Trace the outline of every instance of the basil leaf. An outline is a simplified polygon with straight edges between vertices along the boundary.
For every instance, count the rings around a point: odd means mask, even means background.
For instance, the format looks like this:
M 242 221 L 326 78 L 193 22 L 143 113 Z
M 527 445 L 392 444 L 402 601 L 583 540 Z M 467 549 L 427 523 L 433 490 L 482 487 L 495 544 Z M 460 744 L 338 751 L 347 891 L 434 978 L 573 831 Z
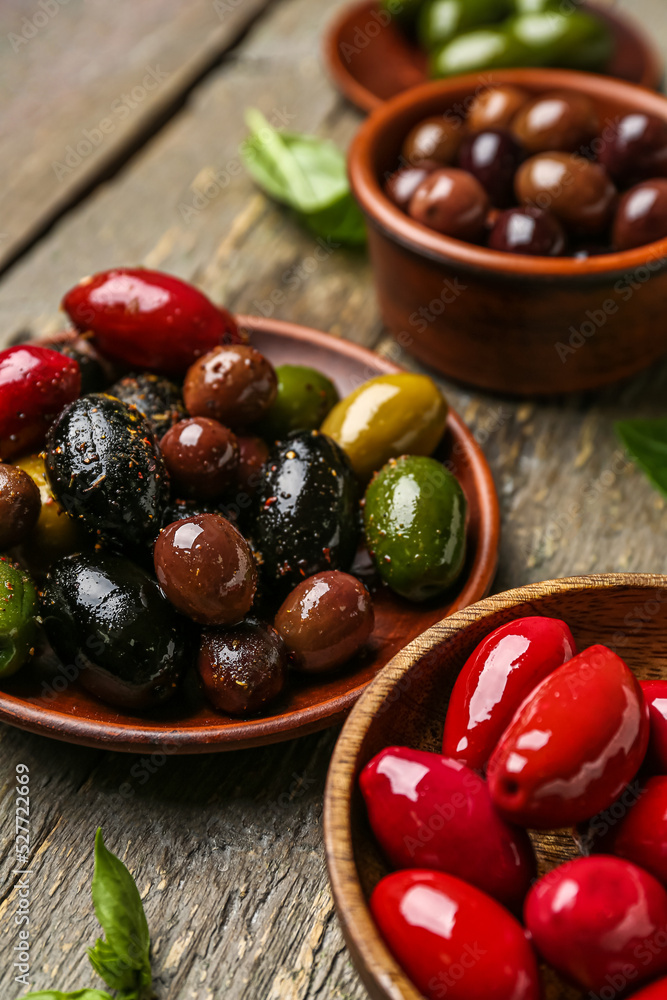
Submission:
M 52 990 L 42 991 L 26 994 L 20 1000 L 112 1000 L 109 994 L 103 991 L 92 989 L 84 989 L 73 992 L 64 992 Z
M 667 419 L 635 419 L 616 423 L 615 428 L 621 441 L 632 458 L 655 487 L 667 496 Z
M 100 973 L 112 989 L 138 989 L 151 983 L 151 972 L 149 955 L 150 939 L 148 927 L 142 903 L 135 882 L 124 864 L 105 847 L 101 830 L 97 830 L 95 842 L 95 866 L 92 884 L 92 895 L 96 916 L 106 936 L 106 942 L 100 940 L 88 954 L 96 971 L 105 970 Z M 133 975 L 129 984 L 125 978 L 125 973 Z M 122 978 L 124 985 L 117 985 Z

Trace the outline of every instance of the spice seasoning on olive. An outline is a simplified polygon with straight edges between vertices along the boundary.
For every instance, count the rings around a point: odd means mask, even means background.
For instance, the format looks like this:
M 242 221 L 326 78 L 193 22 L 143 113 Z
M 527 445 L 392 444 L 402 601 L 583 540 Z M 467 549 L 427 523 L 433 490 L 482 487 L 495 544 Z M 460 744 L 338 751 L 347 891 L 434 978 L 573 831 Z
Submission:
M 66 333 L 57 335 L 42 342 L 44 346 L 61 354 L 78 363 L 81 376 L 81 395 L 105 390 L 113 380 L 115 369 L 114 365 L 101 355 L 94 346 L 89 336 L 83 335 L 73 335 Z
M 624 194 L 620 200 L 613 226 L 613 243 L 615 248 L 621 251 L 644 245 L 667 237 L 667 179 L 657 178 L 637 185 Z
M 230 521 L 218 514 L 202 514 L 171 524 L 161 532 L 155 544 L 154 559 L 157 578 L 166 596 L 178 610 L 200 624 L 209 625 L 222 625 L 235 624 L 243 619 L 252 606 L 257 585 L 257 573 L 252 553 L 246 540 Z
M 297 365 L 284 365 L 276 368 L 277 384 L 277 394 L 274 402 L 262 421 L 260 431 L 266 439 L 272 441 L 284 439 L 292 432 L 318 429 L 327 415 L 340 398 L 337 390 L 331 381 L 319 371 L 310 367 Z
M 488 238 L 488 244 L 491 249 L 512 253 L 543 256 L 557 256 L 563 253 L 566 241 L 562 226 L 552 214 L 542 209 L 532 206 L 524 206 L 510 209 L 500 213 L 494 223 Z
M 262 480 L 262 473 L 263 467 L 269 456 L 269 447 L 263 439 L 255 436 L 237 436 L 239 452 L 238 464 L 236 472 L 236 480 L 241 488 L 251 495 L 256 492 Z
M 36 635 L 37 593 L 33 582 L 28 573 L 5 556 L 0 556 L 0 678 L 5 678 L 13 674 L 23 665 L 30 655 Z
M 385 184 L 385 191 L 389 198 L 400 208 L 407 211 L 410 200 L 419 186 L 433 169 L 437 168 L 437 163 L 431 166 L 405 167 L 399 169 L 388 177 Z
M 641 112 L 633 112 L 623 117 L 614 127 L 606 129 L 603 134 L 598 155 L 598 159 L 615 181 L 623 185 L 650 178 L 667 176 L 667 123 L 663 118 Z
M 36 524 L 40 514 L 41 506 L 40 492 L 32 478 L 24 471 L 16 466 L 0 463 L 0 550 L 19 545 L 32 530 Z
M 490 87 L 482 91 L 475 97 L 468 114 L 466 124 L 468 132 L 476 132 L 491 129 L 508 129 L 518 111 L 530 98 L 530 92 L 510 84 L 496 87 Z
M 408 211 L 412 218 L 436 231 L 453 238 L 474 242 L 481 236 L 490 204 L 487 193 L 476 178 L 461 169 L 443 168 L 432 172 L 417 189 L 410 202 Z
M 230 512 L 217 503 L 209 501 L 178 498 L 174 498 L 163 508 L 161 520 L 161 529 L 175 522 L 184 520 L 199 514 L 221 514 L 234 523 L 235 519 Z
M 247 619 L 239 624 L 225 628 L 207 628 L 203 629 L 197 665 L 206 696 L 215 708 L 232 715 L 247 715 L 258 711 L 282 693 L 287 677 L 287 651 L 278 633 L 269 625 L 254 619 Z
M 135 375 L 129 375 L 121 379 L 108 389 L 108 394 L 136 407 L 148 421 L 158 439 L 163 435 L 176 423 L 186 417 L 186 412 L 183 404 L 179 387 L 165 377 L 149 373 L 143 373 Z
M 214 420 L 204 417 L 184 419 L 173 426 L 160 441 L 160 448 L 171 479 L 172 489 L 178 496 L 204 499 L 219 497 L 234 480 L 238 464 L 239 449 L 236 437 L 230 430 Z
M 192 365 L 186 375 L 183 391 L 185 405 L 189 415 L 210 417 L 234 428 L 247 426 L 259 420 L 273 404 L 277 391 L 277 377 L 272 365 L 258 351 L 247 345 L 226 345 L 215 348 Z
M 458 163 L 460 168 L 472 174 L 487 192 L 494 206 L 503 208 L 513 203 L 513 189 L 514 175 L 522 157 L 521 149 L 511 135 L 504 131 L 487 129 L 476 133 L 466 138 L 459 151 Z
M 416 166 L 429 162 L 441 165 L 449 165 L 454 162 L 463 136 L 462 121 L 456 117 L 443 115 L 426 118 L 413 127 L 403 143 L 402 155 L 409 164 Z
M 617 196 L 616 189 L 603 167 L 579 156 L 562 152 L 551 152 L 536 155 L 524 163 L 517 172 L 515 186 L 517 197 L 520 202 L 550 210 L 570 231 L 583 235 L 594 235 L 605 229 L 610 222 Z
M 593 139 L 600 127 L 599 117 L 594 104 L 586 95 L 571 91 L 551 91 L 536 97 L 521 108 L 512 122 L 512 132 L 521 145 L 530 153 L 561 151 L 566 152 L 576 152 Z
M 286 599 L 277 613 L 274 625 L 286 644 L 293 665 L 306 673 L 317 673 L 341 666 L 359 651 L 368 641 L 374 626 L 374 612 L 370 594 L 361 582 L 349 574 L 337 571 L 318 573 L 300 584 Z

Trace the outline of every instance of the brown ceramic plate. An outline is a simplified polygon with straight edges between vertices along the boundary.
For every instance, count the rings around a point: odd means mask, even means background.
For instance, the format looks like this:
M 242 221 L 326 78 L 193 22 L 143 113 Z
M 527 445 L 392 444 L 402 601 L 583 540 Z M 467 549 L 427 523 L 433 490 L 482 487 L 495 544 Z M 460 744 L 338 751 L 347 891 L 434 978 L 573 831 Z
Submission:
M 388 871 L 370 830 L 356 780 L 363 766 L 384 747 L 398 744 L 431 751 L 441 750 L 444 720 L 453 683 L 466 660 L 478 643 L 494 629 L 516 618 L 533 615 L 561 618 L 569 624 L 580 650 L 599 642 L 613 647 L 640 679 L 667 676 L 664 651 L 667 640 L 667 576 L 636 574 L 607 574 L 539 583 L 492 596 L 436 625 L 400 652 L 364 694 L 350 716 L 337 743 L 330 766 L 325 796 L 325 843 L 328 867 L 336 906 L 351 954 L 372 1000 L 423 1000 L 422 995 L 404 974 L 385 945 L 371 917 L 367 901 L 375 885 Z M 579 853 L 569 830 L 533 835 L 541 874 Z M 544 970 L 545 1000 L 583 1000 L 583 994 L 562 982 L 553 971 Z
M 369 112 L 404 90 L 428 80 L 426 53 L 408 40 L 394 24 L 385 25 L 379 21 L 379 5 L 377 0 L 363 0 L 346 6 L 332 24 L 325 37 L 324 54 L 332 78 L 341 92 L 362 111 Z M 615 54 L 605 74 L 657 90 L 662 82 L 663 68 L 659 54 L 650 41 L 633 22 L 607 7 L 583 4 L 595 11 L 611 27 L 616 43 Z
M 148 718 L 132 717 L 100 703 L 74 682 L 54 691 L 51 678 L 29 666 L 2 685 L 0 692 L 0 720 L 20 728 L 78 744 L 130 752 L 196 753 L 240 748 L 281 741 L 321 729 L 341 721 L 368 683 L 399 649 L 441 618 L 477 601 L 488 592 L 495 572 L 499 535 L 498 502 L 491 474 L 482 452 L 460 417 L 451 411 L 439 453 L 459 479 L 469 501 L 468 557 L 460 588 L 444 601 L 425 606 L 413 606 L 382 589 L 375 597 L 376 627 L 367 653 L 354 659 L 342 670 L 322 678 L 293 679 L 286 694 L 272 706 L 272 714 L 241 721 L 215 712 L 201 697 L 192 677 L 175 703 Z M 402 369 L 361 347 L 293 324 L 240 316 L 240 324 L 251 332 L 252 341 L 275 365 L 289 363 L 310 365 L 325 372 L 336 384 L 342 397 L 373 376 L 398 372 Z

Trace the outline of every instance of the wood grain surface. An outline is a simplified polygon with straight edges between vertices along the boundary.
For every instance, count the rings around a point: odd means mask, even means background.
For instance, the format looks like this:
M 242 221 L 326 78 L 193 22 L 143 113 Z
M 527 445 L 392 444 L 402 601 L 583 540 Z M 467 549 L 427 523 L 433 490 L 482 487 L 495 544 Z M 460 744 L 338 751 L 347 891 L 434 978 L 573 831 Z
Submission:
M 410 358 L 383 336 L 366 256 L 314 240 L 256 190 L 239 166 L 244 107 L 257 105 L 276 123 L 349 142 L 361 118 L 333 91 L 320 66 L 321 31 L 340 4 L 325 0 L 230 1 L 222 24 L 212 3 L 68 1 L 29 43 L 14 53 L 7 36 L 41 9 L 37 0 L 20 4 L 1 4 L 3 158 L 5 165 L 0 232 L 7 270 L 0 282 L 0 337 L 4 343 L 26 330 L 39 335 L 58 329 L 61 294 L 84 274 L 114 265 L 145 263 L 190 278 L 234 310 L 286 318 L 344 336 L 410 366 Z M 336 733 L 220 757 L 141 759 L 69 747 L 3 727 L 0 731 L 2 797 L 0 803 L 0 928 L 8 957 L 17 897 L 13 887 L 14 773 L 19 762 L 30 766 L 32 798 L 31 982 L 34 988 L 75 989 L 96 983 L 84 954 L 97 932 L 89 895 L 94 829 L 102 825 L 110 848 L 127 860 L 143 893 L 153 938 L 159 1000 L 363 1000 L 365 991 L 352 967 L 333 910 L 324 864 L 320 826 L 324 780 Z M 614 436 L 613 421 L 624 416 L 665 414 L 667 362 L 634 380 L 599 393 L 543 402 L 515 401 L 443 383 L 453 404 L 469 422 L 489 457 L 501 498 L 504 531 L 496 590 L 558 576 L 609 571 L 665 572 L 667 565 L 667 508 L 625 457 Z M 51 163 L 82 129 L 97 126 L 107 107 L 160 59 L 174 72 L 188 65 L 165 104 L 136 109 L 131 135 L 108 134 L 109 160 L 86 158 L 87 179 L 62 197 Z M 619 6 L 643 19 L 667 56 L 667 7 L 662 0 L 625 0 Z M 7 956 L 0 969 L 0 993 L 11 1000 L 23 993 Z

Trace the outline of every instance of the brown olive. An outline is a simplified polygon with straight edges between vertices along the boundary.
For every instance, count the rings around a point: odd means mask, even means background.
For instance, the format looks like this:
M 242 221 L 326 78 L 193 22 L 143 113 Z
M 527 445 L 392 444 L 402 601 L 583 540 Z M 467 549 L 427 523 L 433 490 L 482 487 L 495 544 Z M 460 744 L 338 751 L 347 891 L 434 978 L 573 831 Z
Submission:
M 482 234 L 490 204 L 488 195 L 477 179 L 463 169 L 443 168 L 433 172 L 418 187 L 409 204 L 409 214 L 415 220 L 445 235 L 461 240 L 476 241 Z
M 480 92 L 475 99 L 470 108 L 466 124 L 469 131 L 474 132 L 490 129 L 504 129 L 508 128 L 518 111 L 530 98 L 529 92 L 512 85 L 505 85 L 497 87 L 490 87 Z
M 667 237 L 667 179 L 656 178 L 637 185 L 624 194 L 620 201 L 613 225 L 613 243 L 615 248 L 622 251 L 647 244 Z
M 419 186 L 426 178 L 434 167 L 428 167 L 421 165 L 417 167 L 408 166 L 398 170 L 387 178 L 385 185 L 385 191 L 389 198 L 400 208 L 406 210 L 412 197 Z
M 234 480 L 238 465 L 239 451 L 236 435 L 217 421 L 204 417 L 197 417 L 181 421 L 173 426 L 161 439 L 160 448 L 171 479 L 172 489 L 180 497 L 205 499 L 219 497 Z
M 351 575 L 338 571 L 326 571 L 310 577 L 297 586 L 286 599 L 277 613 L 274 624 L 288 649 L 294 666 L 307 673 L 317 673 L 341 666 L 363 647 L 371 635 L 374 625 L 374 610 L 370 594 L 362 583 Z
M 247 619 L 239 624 L 225 628 L 206 628 L 202 634 L 198 660 L 198 669 L 206 695 L 215 708 L 232 715 L 245 715 L 258 711 L 280 694 L 286 684 L 287 650 L 278 633 L 268 624 L 252 619 Z
M 536 155 L 527 161 L 519 168 L 515 180 L 515 189 L 518 200 L 525 205 L 531 205 L 552 212 L 572 234 L 593 235 L 602 231 L 609 225 L 617 197 L 616 189 L 603 167 L 582 157 L 562 152 L 550 152 Z
M 262 481 L 262 468 L 269 455 L 269 448 L 265 441 L 258 437 L 248 436 L 239 436 L 237 440 L 239 449 L 239 460 L 236 475 L 237 483 L 248 493 L 254 495 Z
M 178 610 L 200 624 L 211 625 L 235 624 L 243 619 L 252 605 L 257 587 L 257 572 L 252 553 L 245 539 L 229 520 L 219 514 L 199 514 L 167 526 L 160 534 L 155 544 L 154 559 L 157 578 L 166 596 Z
M 593 139 L 599 130 L 599 117 L 594 104 L 586 95 L 571 91 L 551 91 L 535 98 L 521 108 L 512 122 L 512 132 L 520 144 L 530 153 L 553 151 L 574 152 Z
M 267 411 L 274 401 L 277 393 L 277 378 L 274 368 L 264 356 L 250 346 L 241 344 L 219 346 L 196 361 L 187 372 L 183 390 L 183 396 L 186 408 L 191 416 L 203 416 L 210 417 L 234 428 L 244 427 L 257 421 Z
M 462 123 L 458 118 L 441 115 L 426 118 L 413 127 L 405 139 L 402 149 L 402 156 L 409 164 L 420 165 L 425 161 L 434 161 L 439 165 L 448 165 L 453 163 L 463 137 L 463 130 Z
M 26 472 L 14 465 L 0 464 L 0 550 L 19 545 L 36 525 L 41 509 L 41 501 L 39 489 L 32 478 Z

